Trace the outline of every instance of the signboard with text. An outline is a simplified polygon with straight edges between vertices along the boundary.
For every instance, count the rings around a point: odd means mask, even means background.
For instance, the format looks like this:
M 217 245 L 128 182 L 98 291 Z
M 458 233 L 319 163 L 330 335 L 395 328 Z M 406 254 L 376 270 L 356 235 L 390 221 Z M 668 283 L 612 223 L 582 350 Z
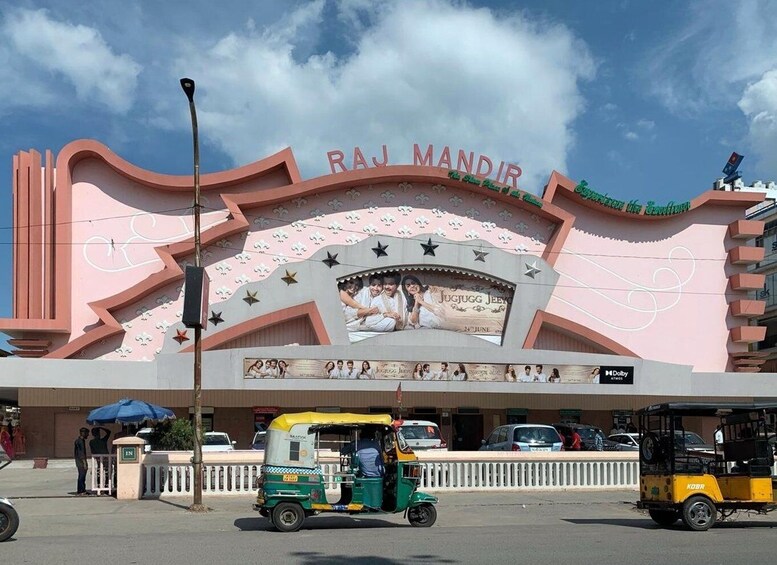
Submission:
M 622 366 L 557 365 L 532 364 L 524 362 L 512 364 L 472 363 L 453 361 L 434 361 L 418 362 L 383 360 L 348 359 L 328 360 L 294 359 L 268 359 L 246 358 L 244 362 L 244 379 L 278 378 L 376 380 L 462 381 L 477 382 L 495 382 L 565 384 L 603 384 L 634 385 L 634 367 Z

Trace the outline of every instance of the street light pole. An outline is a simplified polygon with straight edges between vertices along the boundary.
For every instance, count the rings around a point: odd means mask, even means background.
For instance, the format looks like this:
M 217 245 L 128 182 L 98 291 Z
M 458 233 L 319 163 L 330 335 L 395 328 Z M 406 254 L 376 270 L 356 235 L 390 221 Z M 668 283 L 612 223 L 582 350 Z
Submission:
M 193 469 L 193 502 L 188 510 L 200 512 L 206 510 L 202 503 L 202 438 L 202 408 L 201 403 L 202 371 L 201 326 L 195 324 L 194 329 L 194 433 L 194 454 L 192 459 Z M 188 99 L 191 117 L 193 138 L 194 184 L 194 203 L 193 207 L 194 219 L 194 259 L 196 268 L 201 268 L 200 227 L 200 190 L 198 129 L 196 111 L 194 101 L 195 84 L 193 80 L 188 78 L 181 78 L 180 83 Z

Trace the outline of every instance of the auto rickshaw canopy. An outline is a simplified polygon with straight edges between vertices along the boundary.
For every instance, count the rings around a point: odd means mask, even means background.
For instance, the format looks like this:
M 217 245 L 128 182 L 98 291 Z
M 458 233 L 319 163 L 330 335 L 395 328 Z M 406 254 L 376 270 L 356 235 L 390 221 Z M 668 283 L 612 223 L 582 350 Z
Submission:
M 378 414 L 372 415 L 345 413 L 303 412 L 284 414 L 277 417 L 271 422 L 268 430 L 277 430 L 290 431 L 294 425 L 304 424 L 324 426 L 335 425 L 391 425 L 393 418 L 389 415 L 382 415 Z
M 391 428 L 392 417 L 388 415 L 372 415 L 340 413 L 304 412 L 281 415 L 273 420 L 267 430 L 264 464 L 271 466 L 282 466 L 309 469 L 318 467 L 317 454 L 319 448 L 316 440 L 318 433 L 349 433 L 352 428 Z
M 685 416 L 720 416 L 728 414 L 745 413 L 756 411 L 777 412 L 777 402 L 766 402 L 748 403 L 726 402 L 715 403 L 709 402 L 671 402 L 651 405 L 637 411 L 637 415 L 656 416 L 666 415 Z

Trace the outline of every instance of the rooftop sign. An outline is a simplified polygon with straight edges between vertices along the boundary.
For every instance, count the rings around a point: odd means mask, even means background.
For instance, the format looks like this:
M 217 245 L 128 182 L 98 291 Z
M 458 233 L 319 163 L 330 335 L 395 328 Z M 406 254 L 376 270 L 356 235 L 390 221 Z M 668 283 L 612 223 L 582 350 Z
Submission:
M 603 206 L 628 213 L 637 215 L 642 214 L 649 216 L 666 216 L 679 214 L 690 210 L 690 201 L 675 203 L 671 201 L 663 206 L 656 205 L 654 201 L 649 201 L 644 205 L 635 200 L 632 200 L 628 202 L 612 198 L 605 194 L 598 193 L 589 187 L 587 181 L 581 180 L 579 184 L 575 187 L 574 192 L 582 198 L 599 204 Z
M 493 165 L 496 161 L 485 155 L 480 154 L 476 156 L 474 152 L 467 152 L 461 149 L 452 151 L 446 144 L 439 153 L 435 153 L 434 147 L 431 143 L 423 150 L 416 142 L 412 148 L 413 160 L 413 165 L 422 166 L 428 166 L 461 171 L 468 175 L 473 175 L 484 179 L 495 173 L 495 182 L 510 185 L 514 189 L 518 189 L 518 179 L 522 173 L 521 168 L 517 165 L 500 161 L 498 166 Z M 331 173 L 385 166 L 390 164 L 389 152 L 386 145 L 382 145 L 381 156 L 366 156 L 360 147 L 354 147 L 352 159 L 347 160 L 344 152 L 340 150 L 327 151 L 327 156 Z

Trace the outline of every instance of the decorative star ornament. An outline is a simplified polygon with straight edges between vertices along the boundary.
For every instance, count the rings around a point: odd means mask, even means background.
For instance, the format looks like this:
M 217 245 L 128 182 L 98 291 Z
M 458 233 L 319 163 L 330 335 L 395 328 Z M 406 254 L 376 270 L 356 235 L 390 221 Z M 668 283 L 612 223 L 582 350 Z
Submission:
M 258 291 L 251 292 L 247 290 L 246 291 L 246 296 L 242 299 L 250 306 L 260 301 L 257 297 L 258 293 Z
M 338 253 L 337 255 L 337 253 L 333 255 L 329 252 L 327 252 L 327 258 L 321 261 L 325 264 L 331 269 L 333 266 L 341 264 L 337 260 Z
M 427 243 L 421 243 L 421 245 L 424 250 L 423 256 L 427 256 L 426 255 L 436 256 L 434 250 L 440 245 L 433 245 L 431 239 L 432 238 L 429 238 Z
M 211 317 L 207 320 L 210 322 L 215 326 L 216 326 L 220 323 L 224 322 L 223 318 L 222 317 L 222 312 L 220 312 L 216 313 L 215 311 L 211 311 Z
M 381 257 L 382 256 L 388 256 L 386 250 L 388 247 L 388 245 L 383 245 L 379 242 L 378 241 L 377 247 L 371 249 L 375 252 L 377 258 Z
M 176 334 L 177 335 L 172 338 L 180 344 L 181 344 L 185 341 L 188 341 L 189 339 L 186 334 L 187 334 L 188 330 L 176 330 Z
M 297 273 L 286 270 L 286 275 L 281 279 L 288 285 L 295 284 L 298 282 L 295 278 Z
M 486 252 L 477 250 L 472 250 L 475 255 L 475 261 L 485 262 L 485 257 L 490 253 Z
M 537 267 L 537 263 L 535 260 L 532 264 L 526 263 L 525 264 L 526 271 L 523 273 L 533 279 L 534 279 L 536 275 L 542 271 Z

